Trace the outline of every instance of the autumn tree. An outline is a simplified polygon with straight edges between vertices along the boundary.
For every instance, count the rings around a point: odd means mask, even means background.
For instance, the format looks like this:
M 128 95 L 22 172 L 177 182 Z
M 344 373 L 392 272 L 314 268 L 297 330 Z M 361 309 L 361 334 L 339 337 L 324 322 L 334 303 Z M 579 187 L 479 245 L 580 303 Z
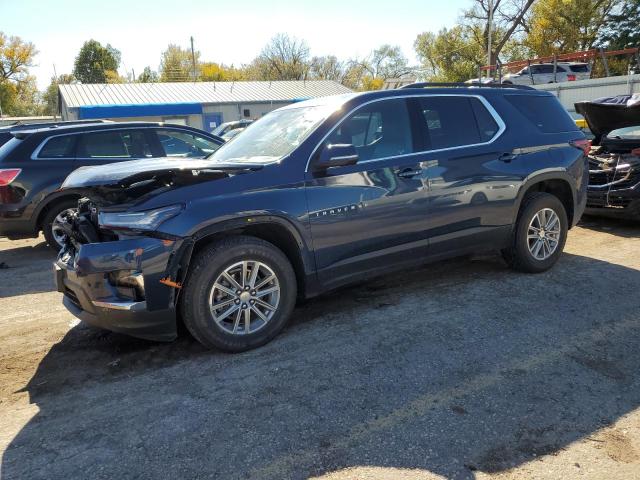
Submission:
M 305 41 L 280 33 L 271 39 L 269 43 L 263 48 L 259 55 L 252 63 L 253 74 L 258 76 L 264 80 L 303 80 L 307 75 L 310 67 L 309 62 L 309 47 Z
M 315 56 L 311 59 L 309 69 L 309 78 L 320 80 L 331 80 L 341 82 L 346 74 L 346 63 L 340 60 L 335 56 L 331 55 L 329 56 Z
M 32 43 L 23 41 L 19 36 L 9 36 L 0 31 L 0 110 L 3 115 L 30 115 L 39 114 L 40 104 L 35 78 L 29 75 L 28 70 L 32 63 L 37 51 Z
M 176 82 L 195 81 L 197 78 L 197 71 L 194 76 L 194 58 L 195 56 L 196 70 L 200 56 L 200 51 L 195 51 L 193 56 L 191 50 L 182 48 L 175 44 L 169 44 L 167 48 L 162 54 L 160 69 L 160 81 L 165 82 Z
M 538 0 L 532 10 L 528 34 L 524 42 L 536 56 L 543 56 L 591 49 L 597 44 L 599 33 L 606 26 L 610 16 L 621 3 L 621 0 Z
M 121 81 L 117 71 L 120 64 L 121 56 L 120 51 L 116 49 L 109 44 L 102 46 L 100 42 L 92 39 L 84 43 L 79 52 L 75 60 L 73 74 L 77 80 L 83 83 L 117 83 Z
M 199 65 L 199 79 L 202 81 L 237 81 L 245 79 L 245 74 L 243 70 L 236 68 L 232 65 L 228 66 L 214 62 L 204 62 Z

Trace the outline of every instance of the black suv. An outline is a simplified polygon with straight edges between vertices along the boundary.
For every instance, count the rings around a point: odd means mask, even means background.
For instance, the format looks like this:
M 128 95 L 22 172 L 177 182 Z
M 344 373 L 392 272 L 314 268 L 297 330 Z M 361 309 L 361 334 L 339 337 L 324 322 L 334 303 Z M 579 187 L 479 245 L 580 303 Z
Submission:
M 0 147 L 0 235 L 11 239 L 36 237 L 41 230 L 50 246 L 57 251 L 61 248 L 63 232 L 60 225 L 62 214 L 76 206 L 79 197 L 71 193 L 58 191 L 66 176 L 78 167 L 156 157 L 188 157 L 203 158 L 217 149 L 223 142 L 220 138 L 194 128 L 184 126 L 144 122 L 131 122 L 121 123 L 96 121 L 79 123 L 73 122 L 44 125 L 37 125 L 30 129 L 24 125 L 6 128 L 4 134 L 12 137 Z
M 90 324 L 148 339 L 174 340 L 178 313 L 194 337 L 207 346 L 237 352 L 265 344 L 283 329 L 298 298 L 307 298 L 360 279 L 433 260 L 484 250 L 501 250 L 508 264 L 519 271 L 542 272 L 556 263 L 563 249 L 568 230 L 579 220 L 585 207 L 588 171 L 585 153 L 589 143 L 553 95 L 526 87 L 496 88 L 415 84 L 409 88 L 329 97 L 293 104 L 266 115 L 204 161 L 179 162 L 162 159 L 77 170 L 66 179 L 62 191 L 82 196 L 77 214 L 69 215 L 65 224 L 65 246 L 55 263 L 57 285 L 69 310 Z

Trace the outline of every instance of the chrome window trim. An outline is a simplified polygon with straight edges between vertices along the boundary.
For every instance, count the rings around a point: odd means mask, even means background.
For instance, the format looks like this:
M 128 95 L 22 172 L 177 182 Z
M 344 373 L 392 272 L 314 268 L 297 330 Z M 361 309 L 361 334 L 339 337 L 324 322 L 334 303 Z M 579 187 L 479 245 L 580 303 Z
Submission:
M 164 126 L 150 126 L 128 127 L 105 129 L 97 129 L 68 133 L 62 133 L 50 136 L 44 139 L 32 153 L 30 157 L 31 160 L 39 161 L 54 160 L 104 160 L 105 158 L 122 159 L 134 160 L 138 158 L 155 158 L 153 157 L 139 157 L 135 158 L 129 157 L 56 157 L 42 158 L 38 157 L 39 153 L 50 140 L 54 138 L 66 136 L 81 135 L 91 133 L 96 133 L 129 130 L 166 129 L 182 131 L 195 135 L 198 132 L 192 132 L 189 130 L 182 130 L 180 125 L 170 126 L 162 125 Z M 209 141 L 216 143 L 213 139 L 206 139 Z M 219 148 L 222 144 L 218 144 Z
M 402 158 L 425 153 L 435 153 L 456 150 L 464 148 L 474 147 L 488 145 L 494 142 L 503 134 L 506 129 L 506 125 L 492 105 L 482 95 L 462 94 L 421 94 L 423 95 L 412 94 L 374 99 L 357 106 L 344 115 L 342 119 L 335 125 L 331 129 L 320 141 L 313 150 L 307 161 L 305 169 L 305 173 L 309 173 L 309 168 L 312 159 L 320 147 L 333 132 L 349 117 L 360 109 L 370 104 L 388 100 L 414 98 L 454 97 L 477 98 L 488 111 L 498 126 L 498 131 L 489 141 L 439 149 L 423 150 L 406 154 L 360 161 L 356 164 L 361 164 L 384 161 L 394 158 Z

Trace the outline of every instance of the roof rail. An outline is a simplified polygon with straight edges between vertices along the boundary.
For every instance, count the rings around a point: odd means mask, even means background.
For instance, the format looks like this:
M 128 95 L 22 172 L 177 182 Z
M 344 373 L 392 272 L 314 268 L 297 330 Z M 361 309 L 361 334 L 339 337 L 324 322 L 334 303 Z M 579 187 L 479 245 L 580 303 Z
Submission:
M 508 88 L 526 90 L 535 90 L 533 87 L 525 85 L 520 85 L 496 83 L 485 83 L 473 82 L 469 83 L 453 82 L 419 82 L 400 87 L 400 89 L 418 88 L 445 87 L 470 88 L 472 87 L 477 88 L 479 87 L 484 88 Z

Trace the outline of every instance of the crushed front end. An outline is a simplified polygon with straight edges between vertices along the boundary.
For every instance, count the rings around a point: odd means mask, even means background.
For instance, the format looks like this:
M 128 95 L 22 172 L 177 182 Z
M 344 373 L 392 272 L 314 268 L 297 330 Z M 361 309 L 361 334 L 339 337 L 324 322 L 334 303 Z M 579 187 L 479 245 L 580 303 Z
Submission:
M 178 238 L 162 238 L 151 235 L 129 236 L 101 228 L 98 222 L 98 209 L 90 200 L 84 199 L 79 202 L 78 212 L 67 216 L 64 226 L 66 233 L 65 245 L 54 264 L 55 279 L 58 291 L 64 294 L 63 303 L 70 312 L 87 323 L 97 327 L 149 340 L 168 341 L 176 339 L 176 299 L 179 289 L 177 278 L 181 267 L 179 263 L 185 248 L 189 248 L 188 242 Z
M 625 217 L 631 219 L 640 220 L 640 148 L 627 153 L 608 152 L 598 146 L 589 156 L 590 168 L 587 207 L 586 213 L 591 214 Z

